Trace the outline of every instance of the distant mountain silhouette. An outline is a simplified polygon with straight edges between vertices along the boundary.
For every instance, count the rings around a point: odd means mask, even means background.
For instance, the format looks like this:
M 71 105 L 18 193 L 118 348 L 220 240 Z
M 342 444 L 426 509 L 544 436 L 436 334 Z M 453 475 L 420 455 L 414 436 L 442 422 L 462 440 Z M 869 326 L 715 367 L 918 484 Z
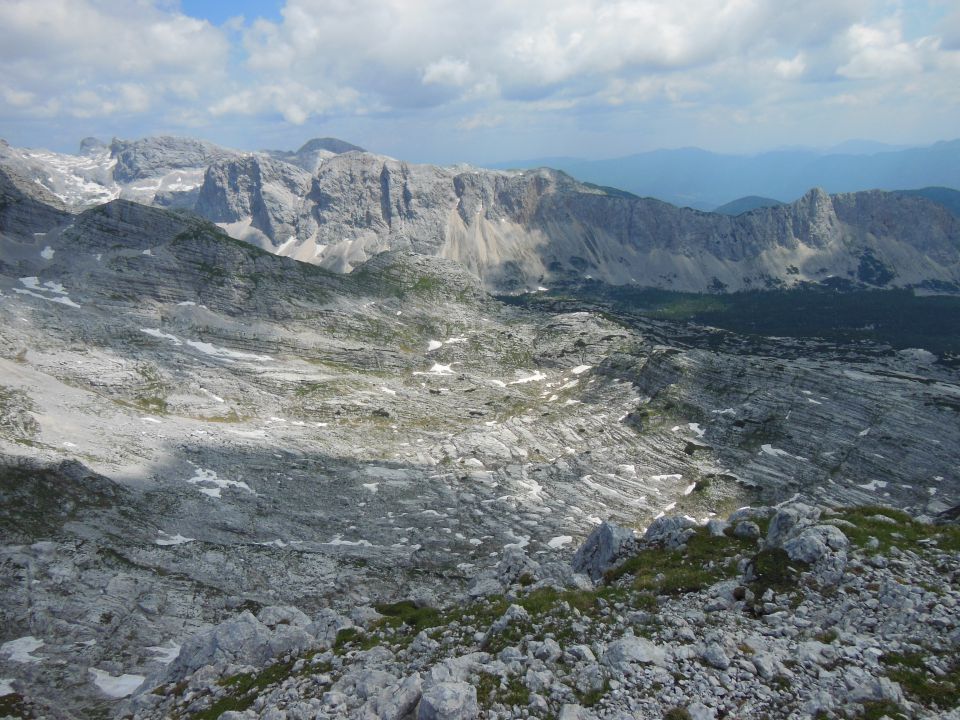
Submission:
M 734 216 L 760 208 L 772 207 L 776 207 L 785 203 L 775 199 L 758 196 L 746 196 L 720 206 L 714 209 L 713 212 L 727 215 Z
M 960 191 L 945 187 L 927 187 L 922 189 L 896 191 L 900 194 L 914 196 L 923 197 L 931 201 L 942 205 L 955 215 L 960 217 Z
M 928 147 L 865 154 L 845 153 L 824 154 L 813 150 L 784 150 L 749 156 L 719 154 L 696 148 L 652 151 L 620 158 L 593 161 L 567 157 L 553 157 L 497 164 L 498 168 L 527 168 L 545 166 L 562 170 L 583 181 L 614 187 L 642 196 L 655 197 L 678 205 L 708 210 L 746 196 L 759 196 L 789 202 L 801 196 L 811 187 L 821 187 L 830 193 L 878 189 L 894 190 L 932 187 L 960 188 L 960 140 L 938 142 Z

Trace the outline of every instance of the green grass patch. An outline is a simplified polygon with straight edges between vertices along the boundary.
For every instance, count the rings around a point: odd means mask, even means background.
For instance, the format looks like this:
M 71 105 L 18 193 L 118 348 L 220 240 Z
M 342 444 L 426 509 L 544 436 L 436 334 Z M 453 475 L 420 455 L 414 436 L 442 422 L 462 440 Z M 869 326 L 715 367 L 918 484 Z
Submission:
M 30 708 L 25 704 L 23 696 L 17 693 L 13 693 L 4 696 L 0 696 L 0 717 L 8 717 L 26 720 L 30 720 L 35 717 Z
M 756 549 L 756 542 L 732 537 L 711 537 L 705 528 L 698 528 L 684 549 L 669 551 L 653 548 L 642 550 L 624 563 L 606 574 L 605 579 L 608 585 L 626 576 L 632 576 L 634 589 L 657 595 L 676 595 L 698 591 L 723 579 L 736 577 L 736 556 Z
M 861 713 L 853 718 L 853 720 L 880 720 L 885 717 L 895 718 L 894 719 L 911 717 L 903 708 L 894 702 L 884 700 L 882 701 L 870 701 L 863 703 L 864 709 Z
M 942 677 L 936 676 L 927 666 L 924 655 L 920 653 L 890 653 L 882 656 L 881 661 L 888 666 L 887 677 L 900 684 L 906 694 L 913 700 L 929 708 L 937 708 L 941 710 L 949 710 L 960 704 L 960 659 L 953 659 L 946 675 Z
M 799 579 L 800 572 L 806 567 L 805 563 L 791 560 L 786 551 L 781 548 L 766 548 L 754 555 L 751 561 L 753 567 L 755 592 L 758 597 L 770 589 L 778 593 L 786 592 L 796 589 Z
M 380 621 L 381 625 L 392 627 L 407 626 L 417 633 L 425 629 L 432 628 L 442 623 L 441 613 L 434 607 L 419 607 L 410 600 L 388 604 L 375 605 L 375 609 L 385 618 Z
M 509 706 L 515 706 L 528 707 L 530 700 L 530 693 L 520 677 L 510 677 L 503 683 L 499 677 L 489 673 L 481 672 L 476 686 L 478 703 L 480 707 L 488 709 L 495 704 L 501 704 Z
M 581 693 L 580 691 L 576 693 L 580 704 L 585 707 L 593 707 L 610 691 L 610 681 L 607 677 L 600 688 Z
M 860 506 L 839 509 L 836 517 L 852 523 L 855 527 L 843 527 L 842 531 L 854 545 L 865 547 L 870 537 L 875 537 L 879 543 L 878 551 L 885 552 L 893 546 L 918 552 L 923 550 L 924 546 L 920 541 L 934 540 L 939 549 L 949 551 L 960 551 L 960 527 L 953 525 L 936 526 L 922 523 L 913 519 L 905 512 L 882 506 Z M 876 517 L 883 516 L 895 522 L 888 522 Z
M 281 682 L 291 675 L 293 662 L 273 664 L 258 673 L 243 673 L 227 677 L 219 681 L 219 685 L 229 689 L 229 694 L 217 700 L 209 708 L 190 715 L 196 720 L 217 720 L 220 716 L 229 711 L 242 712 L 251 706 L 262 691 L 271 685 Z

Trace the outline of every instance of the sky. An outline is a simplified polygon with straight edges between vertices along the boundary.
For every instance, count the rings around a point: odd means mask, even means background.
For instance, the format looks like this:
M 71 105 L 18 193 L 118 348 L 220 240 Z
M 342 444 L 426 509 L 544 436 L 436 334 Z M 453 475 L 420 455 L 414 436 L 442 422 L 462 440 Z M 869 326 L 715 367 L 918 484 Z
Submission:
M 160 134 L 196 136 L 239 149 L 295 149 L 311 137 L 334 136 L 410 162 L 485 163 L 558 156 L 613 157 L 659 148 L 696 146 L 720 152 L 751 153 L 787 146 L 828 147 L 850 139 L 866 139 L 899 145 L 923 145 L 960 136 L 960 4 L 953 0 L 286 0 L 0 0 L 0 136 L 14 145 L 74 152 L 84 136 L 134 138 Z

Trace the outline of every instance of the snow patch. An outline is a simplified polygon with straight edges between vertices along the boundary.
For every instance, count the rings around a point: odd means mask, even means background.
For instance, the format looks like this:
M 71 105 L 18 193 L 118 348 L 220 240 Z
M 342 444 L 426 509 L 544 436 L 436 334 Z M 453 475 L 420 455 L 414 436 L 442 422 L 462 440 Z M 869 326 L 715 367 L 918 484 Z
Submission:
M 705 430 L 702 429 L 698 423 L 688 423 L 688 426 L 691 431 L 695 433 L 698 437 L 702 438 L 705 434 Z
M 802 461 L 806 461 L 805 458 L 798 456 L 794 456 L 784 450 L 776 448 L 769 444 L 763 444 L 760 451 L 764 454 L 775 457 L 787 457 Z
M 222 490 L 232 487 L 240 488 L 251 494 L 256 494 L 246 482 L 239 481 L 220 479 L 215 471 L 197 468 L 195 475 L 185 482 L 193 485 L 197 485 L 200 492 L 210 497 L 220 499 Z
M 26 663 L 33 663 L 42 662 L 43 658 L 36 657 L 31 654 L 32 653 L 45 645 L 44 641 L 29 635 L 3 643 L 0 647 L 0 656 L 5 656 L 13 662 Z
M 578 375 L 583 374 L 593 367 L 589 365 L 579 365 L 571 370 L 571 374 Z
M 508 383 L 510 385 L 524 384 L 532 382 L 538 382 L 547 379 L 547 375 L 538 370 L 531 375 Z
M 430 340 L 428 343 L 428 347 L 427 352 L 431 352 L 440 348 L 444 345 L 442 342 L 435 340 Z
M 206 389 L 201 387 L 200 389 L 203 393 L 207 395 L 212 399 L 221 404 L 225 403 L 225 400 Z
M 547 546 L 552 549 L 558 549 L 562 548 L 571 543 L 573 540 L 572 536 L 565 535 L 555 537 L 548 541 Z
M 12 694 L 16 691 L 14 689 L 12 686 L 13 678 L 0 678 L 0 697 Z
M 193 542 L 196 538 L 189 538 L 179 534 L 171 535 L 161 530 L 158 532 L 160 537 L 159 537 L 154 541 L 156 545 L 163 546 L 173 546 Z
M 453 363 L 446 365 L 435 363 L 428 372 L 415 372 L 414 375 L 431 375 L 448 376 L 456 374 L 452 371 L 451 367 Z
M 108 672 L 95 668 L 89 668 L 89 671 L 94 677 L 93 683 L 107 696 L 114 699 L 118 699 L 130 696 L 145 680 L 145 676 L 129 674 L 125 674 L 118 676 L 113 676 Z
M 378 491 L 379 482 L 374 482 L 372 483 L 363 483 L 362 486 L 369 491 L 375 495 Z
M 35 276 L 19 277 L 20 282 L 24 285 L 26 289 L 17 288 L 13 288 L 15 293 L 36 297 L 50 302 L 54 302 L 76 308 L 82 307 L 70 299 L 67 295 L 63 285 L 53 281 L 47 281 L 41 285 L 38 278 Z M 42 293 L 50 293 L 56 297 L 50 297 Z
M 697 486 L 697 485 L 696 481 L 686 487 L 684 490 L 683 494 L 686 495 L 684 496 L 689 495 L 695 490 Z
M 177 345 L 182 345 L 182 341 L 180 339 L 173 335 L 165 333 L 157 329 L 144 328 L 140 328 L 141 332 L 158 339 L 165 339 L 170 341 Z
M 169 664 L 177 658 L 181 649 L 181 645 L 175 643 L 171 640 L 166 645 L 160 646 L 149 646 L 144 649 L 158 656 L 153 659 L 155 661 L 165 665 Z
M 263 362 L 273 360 L 270 356 L 239 352 L 216 346 L 209 343 L 197 341 L 186 341 L 186 344 L 203 353 L 229 362 L 235 360 L 251 360 Z
M 335 546 L 357 546 L 372 547 L 372 544 L 368 541 L 363 539 L 355 541 L 343 540 L 341 534 L 337 534 L 327 544 Z
M 858 487 L 871 492 L 876 490 L 885 488 L 889 484 L 885 481 L 879 480 L 874 480 L 862 485 L 858 485 Z
M 50 260 L 54 257 L 55 251 L 53 248 L 48 245 L 39 253 L 41 257 L 46 260 Z

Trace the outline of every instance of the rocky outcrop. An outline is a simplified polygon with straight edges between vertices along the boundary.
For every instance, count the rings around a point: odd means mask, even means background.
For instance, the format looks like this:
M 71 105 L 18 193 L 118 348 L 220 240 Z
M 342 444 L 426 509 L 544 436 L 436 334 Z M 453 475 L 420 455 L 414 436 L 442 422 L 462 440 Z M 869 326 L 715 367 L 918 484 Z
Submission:
M 746 681 L 744 662 L 774 679 L 801 642 L 831 645 L 824 637 L 776 635 L 751 657 L 719 636 L 698 635 L 702 614 L 733 612 L 784 628 L 796 596 L 757 583 L 778 575 L 838 598 L 873 590 L 853 584 L 863 565 L 865 582 L 939 583 L 950 571 L 897 575 L 913 556 L 932 547 L 895 540 L 882 528 L 917 530 L 897 514 L 886 521 L 831 515 L 821 506 L 886 502 L 930 517 L 956 506 L 956 370 L 929 352 L 732 335 L 660 320 L 625 323 L 576 302 L 551 314 L 494 300 L 477 277 L 452 260 L 397 250 L 377 255 L 346 275 L 259 250 L 195 216 L 120 199 L 31 228 L 29 236 L 0 235 L 0 453 L 30 460 L 26 475 L 3 469 L 0 607 L 0 673 L 39 715 L 88 715 L 147 678 L 162 678 L 178 655 L 214 658 L 185 680 L 195 702 L 192 714 L 245 688 L 313 683 L 290 715 L 404 712 L 437 682 L 476 683 L 478 706 L 507 705 L 499 715 L 583 713 L 609 680 L 648 691 L 661 682 L 673 706 L 686 691 L 709 701 L 708 687 Z M 569 563 L 574 546 L 605 520 L 620 527 L 651 525 L 650 540 L 595 565 L 613 584 L 596 586 Z M 625 659 L 623 675 L 611 676 L 603 652 L 630 627 L 695 681 L 681 686 L 657 664 Z M 951 609 L 895 590 L 883 592 L 941 625 Z M 865 603 L 849 606 L 853 633 L 890 620 Z M 719 508 L 779 503 L 797 493 L 812 507 L 752 508 L 720 520 Z M 699 576 L 699 567 L 716 574 L 688 606 L 679 598 Z M 659 557 L 709 557 L 669 575 Z M 651 595 L 679 604 L 653 623 Z M 797 618 L 827 623 L 815 597 Z M 159 694 L 143 693 L 137 701 L 162 705 L 183 679 Z M 278 709 L 245 695 L 248 717 Z M 235 635 L 208 635 L 247 612 Z M 804 663 L 830 654 L 820 647 L 803 645 Z M 763 698 L 791 703 L 770 680 Z M 763 546 L 773 516 L 780 547 Z M 733 621 L 722 625 L 739 642 L 748 640 Z M 710 555 L 708 532 L 724 557 Z M 798 681 L 810 691 L 813 670 Z
M 231 720 L 253 720 L 277 716 L 427 718 L 557 717 L 573 720 L 628 717 L 746 718 L 886 715 L 925 718 L 952 717 L 958 711 L 960 668 L 957 658 L 960 559 L 955 546 L 960 538 L 882 507 L 833 509 L 790 502 L 778 507 L 743 508 L 724 522 L 732 529 L 747 516 L 769 525 L 766 541 L 715 536 L 699 526 L 695 554 L 648 544 L 633 546 L 624 570 L 593 587 L 567 593 L 526 587 L 516 581 L 506 590 L 515 602 L 507 607 L 503 598 L 461 602 L 436 616 L 423 631 L 384 622 L 326 652 L 298 659 L 295 653 L 273 667 L 222 680 L 226 665 L 210 665 L 147 692 L 149 682 L 128 706 L 137 720 L 214 707 L 246 707 Z M 829 586 L 821 584 L 817 568 L 796 556 L 782 566 L 766 566 L 762 577 L 753 576 L 753 563 L 770 556 L 771 542 L 817 536 L 830 548 L 849 550 L 849 564 Z
M 960 289 L 960 220 L 944 207 L 920 197 L 876 191 L 830 195 L 815 188 L 792 204 L 760 208 L 733 217 L 671 206 L 667 203 L 583 184 L 556 170 L 502 171 L 412 164 L 360 151 L 357 147 L 327 139 L 312 141 L 295 153 L 238 153 L 195 140 L 160 137 L 131 142 L 115 140 L 109 150 L 90 145 L 81 157 L 7 150 L 2 162 L 18 166 L 71 207 L 83 207 L 121 197 L 161 206 L 193 209 L 237 237 L 275 253 L 346 273 L 382 251 L 405 250 L 455 260 L 497 291 L 531 290 L 546 284 L 591 279 L 684 291 L 715 292 L 786 287 L 805 282 L 882 287 L 916 287 L 937 291 Z
M 183 137 L 158 136 L 132 141 L 114 139 L 110 146 L 111 156 L 117 161 L 112 174 L 115 181 L 122 183 L 164 176 L 175 170 L 203 168 L 215 162 L 229 159 L 239 155 L 236 151 L 227 150 L 209 142 Z
M 876 287 L 950 286 L 960 281 L 960 221 L 941 207 L 921 199 L 880 192 L 832 196 L 815 189 L 791 205 L 760 209 L 734 217 L 699 212 L 650 199 L 629 197 L 583 185 L 556 171 L 505 172 L 413 165 L 361 152 L 331 157 L 318 169 L 305 205 L 316 224 L 302 223 L 297 232 L 297 258 L 345 272 L 377 252 L 398 247 L 457 260 L 497 290 L 523 289 L 554 281 L 588 277 L 613 283 L 712 292 L 787 286 L 804 281 L 824 281 L 832 277 Z
M 620 527 L 605 520 L 588 537 L 584 544 L 580 546 L 572 561 L 573 569 L 577 572 L 584 573 L 595 581 L 601 579 L 605 573 L 623 559 L 634 549 L 636 541 L 633 531 L 628 528 Z
M 304 199 L 310 187 L 310 173 L 284 162 L 279 162 L 260 156 L 250 156 L 244 158 L 215 162 L 206 169 L 203 183 L 198 192 L 194 208 L 200 215 L 227 228 L 233 235 L 281 255 L 290 253 L 298 236 L 315 234 L 316 225 L 307 208 Z

